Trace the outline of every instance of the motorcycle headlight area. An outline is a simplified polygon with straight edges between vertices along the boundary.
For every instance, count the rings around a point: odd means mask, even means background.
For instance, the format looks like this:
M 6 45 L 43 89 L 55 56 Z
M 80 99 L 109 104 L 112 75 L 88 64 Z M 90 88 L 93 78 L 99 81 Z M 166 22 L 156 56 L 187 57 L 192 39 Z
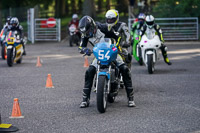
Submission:
M 14 44 L 14 42 L 15 38 L 13 37 L 11 37 L 7 39 L 7 44 Z

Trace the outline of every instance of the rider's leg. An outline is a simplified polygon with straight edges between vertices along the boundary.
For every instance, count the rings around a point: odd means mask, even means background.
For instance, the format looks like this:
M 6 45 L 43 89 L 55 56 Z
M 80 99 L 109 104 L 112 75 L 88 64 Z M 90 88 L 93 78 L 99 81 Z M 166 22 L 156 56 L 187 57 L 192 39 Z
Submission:
M 93 84 L 93 80 L 96 73 L 96 67 L 93 65 L 95 61 L 92 61 L 94 62 L 90 65 L 85 74 L 85 82 L 83 90 L 83 100 L 80 105 L 81 108 L 84 108 L 89 106 L 90 95 L 92 86 Z
M 117 60 L 118 66 L 122 75 L 124 84 L 126 89 L 128 100 L 128 106 L 130 107 L 134 107 L 136 106 L 134 100 L 134 93 L 132 85 L 132 81 L 131 74 L 129 69 L 123 62 L 122 58 L 119 56 L 118 55 L 116 62 Z
M 167 56 L 167 47 L 163 44 L 162 43 L 160 48 L 165 62 L 166 63 L 169 65 L 173 64 L 169 61 L 169 60 Z

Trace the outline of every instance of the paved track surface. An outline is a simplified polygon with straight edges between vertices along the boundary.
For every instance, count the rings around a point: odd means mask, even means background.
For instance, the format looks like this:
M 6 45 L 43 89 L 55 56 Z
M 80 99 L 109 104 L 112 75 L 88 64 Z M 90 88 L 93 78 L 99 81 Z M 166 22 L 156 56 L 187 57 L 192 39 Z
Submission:
M 135 91 L 135 101 L 138 107 L 132 108 L 127 107 L 127 99 L 125 94 L 125 90 L 121 90 L 117 98 L 115 103 L 109 104 L 106 113 L 102 114 L 98 113 L 96 106 L 96 100 L 95 93 L 91 93 L 91 107 L 84 109 L 78 108 L 82 98 L 82 89 L 84 82 L 84 74 L 87 69 L 83 67 L 84 59 L 78 52 L 77 47 L 71 47 L 66 43 L 38 43 L 34 45 L 27 45 L 27 55 L 23 59 L 22 64 L 16 64 L 12 67 L 8 67 L 6 61 L 0 59 L 0 111 L 3 123 L 10 123 L 19 128 L 19 133 L 89 133 L 152 133 L 200 133 L 200 45 L 194 45 L 190 44 L 182 45 L 168 45 L 169 55 L 173 65 L 171 66 L 166 65 L 162 58 L 156 63 L 156 70 L 154 74 L 149 75 L 145 66 L 139 66 L 134 60 L 132 66 L 132 78 Z M 24 119 L 10 119 L 14 98 L 18 98 Z M 52 75 L 53 84 L 56 88 L 48 89 L 45 88 L 47 73 Z M 40 56 L 42 63 L 42 67 L 38 68 L 36 66 L 37 56 Z M 93 58 L 89 57 L 89 62 Z

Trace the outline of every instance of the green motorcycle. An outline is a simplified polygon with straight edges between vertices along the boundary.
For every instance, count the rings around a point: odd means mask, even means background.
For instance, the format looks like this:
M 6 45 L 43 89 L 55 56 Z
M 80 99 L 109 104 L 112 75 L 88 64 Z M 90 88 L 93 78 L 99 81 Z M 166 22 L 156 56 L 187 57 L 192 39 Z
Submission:
M 138 44 L 139 42 L 139 37 L 140 31 L 139 30 L 135 30 L 135 32 L 133 34 L 133 40 L 132 45 L 133 51 L 132 52 L 133 56 L 137 62 L 141 65 L 143 65 L 142 54 L 141 53 L 141 49 Z

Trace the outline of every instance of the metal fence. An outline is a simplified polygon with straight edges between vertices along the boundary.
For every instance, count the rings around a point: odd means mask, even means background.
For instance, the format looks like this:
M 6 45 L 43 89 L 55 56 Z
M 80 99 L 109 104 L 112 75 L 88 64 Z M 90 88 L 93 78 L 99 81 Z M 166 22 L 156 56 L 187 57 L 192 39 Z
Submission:
M 35 41 L 60 41 L 61 39 L 60 26 L 61 22 L 60 24 L 60 19 L 56 19 L 56 23 L 55 27 L 51 28 L 47 27 L 46 24 L 42 23 L 48 20 L 46 19 L 35 19 L 34 32 L 34 37 Z
M 199 38 L 198 17 L 191 17 L 189 18 L 156 18 L 155 20 L 157 24 L 159 24 L 163 32 L 163 36 L 165 40 L 198 40 Z M 129 30 L 131 30 L 132 23 L 134 22 L 134 19 L 129 19 Z

